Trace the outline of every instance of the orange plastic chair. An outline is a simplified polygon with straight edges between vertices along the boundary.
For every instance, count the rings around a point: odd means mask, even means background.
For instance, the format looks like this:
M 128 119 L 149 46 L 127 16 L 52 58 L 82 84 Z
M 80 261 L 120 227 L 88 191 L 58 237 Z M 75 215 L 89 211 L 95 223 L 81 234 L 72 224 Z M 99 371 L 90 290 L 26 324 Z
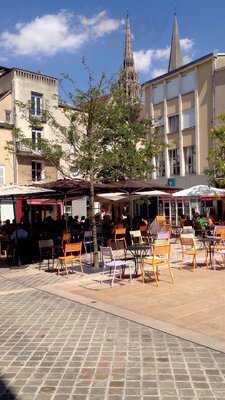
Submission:
M 192 256 L 192 267 L 193 273 L 196 269 L 197 265 L 197 256 L 200 252 L 204 251 L 206 255 L 206 259 L 205 261 L 207 269 L 208 267 L 208 252 L 206 248 L 198 245 L 196 241 L 196 239 L 192 233 L 188 234 L 181 234 L 180 238 L 182 254 L 182 267 L 184 263 L 184 257 L 185 255 L 190 256 Z
M 158 271 L 159 267 L 167 267 L 169 270 L 170 275 L 172 283 L 174 283 L 174 279 L 172 271 L 170 265 L 170 245 L 169 241 L 165 241 L 164 243 L 162 242 L 159 243 L 157 242 L 153 244 L 152 253 L 152 255 L 147 257 L 143 258 L 141 266 L 142 274 L 142 281 L 144 284 L 145 276 L 145 265 L 146 265 L 152 269 L 155 278 L 156 284 L 158 287 L 159 285 L 159 273 Z
M 126 228 L 115 228 L 115 238 L 114 236 L 116 246 L 117 248 L 117 246 L 121 241 L 123 244 L 125 249 L 127 247 L 126 240 Z
M 66 274 L 68 275 L 68 270 L 67 266 L 69 263 L 72 267 L 73 265 L 73 263 L 78 260 L 80 265 L 81 270 L 83 273 L 83 269 L 81 257 L 82 246 L 82 242 L 77 242 L 79 243 L 66 243 L 65 245 L 64 256 L 59 257 L 58 259 L 58 263 L 57 274 L 59 274 L 59 269 L 61 266 L 61 270 L 64 269 L 65 269 Z

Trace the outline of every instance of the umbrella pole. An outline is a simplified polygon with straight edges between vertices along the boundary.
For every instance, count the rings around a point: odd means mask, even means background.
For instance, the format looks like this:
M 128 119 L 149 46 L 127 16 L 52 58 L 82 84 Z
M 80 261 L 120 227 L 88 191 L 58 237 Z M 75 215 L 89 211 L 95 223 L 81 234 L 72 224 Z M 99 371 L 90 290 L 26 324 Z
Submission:
M 65 218 L 66 232 L 68 232 L 68 217 L 66 211 L 65 213 L 66 210 L 65 209 L 67 202 L 67 197 L 65 193 L 64 200 L 64 208 Z

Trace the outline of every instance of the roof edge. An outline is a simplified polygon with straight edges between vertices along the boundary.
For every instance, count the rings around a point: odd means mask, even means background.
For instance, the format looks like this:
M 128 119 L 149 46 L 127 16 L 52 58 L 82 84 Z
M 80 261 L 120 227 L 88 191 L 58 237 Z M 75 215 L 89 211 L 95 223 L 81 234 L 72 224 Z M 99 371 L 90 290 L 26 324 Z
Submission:
M 150 83 L 156 82 L 157 80 L 164 79 L 167 77 L 171 76 L 176 73 L 185 68 L 187 68 L 193 65 L 202 61 L 206 61 L 208 59 L 215 57 L 219 55 L 224 55 L 225 57 L 225 53 L 217 53 L 211 52 L 213 53 L 208 53 L 208 54 L 190 62 L 190 63 L 182 65 L 182 66 L 172 71 L 170 71 L 164 74 L 149 80 L 145 82 L 141 85 L 142 87 Z

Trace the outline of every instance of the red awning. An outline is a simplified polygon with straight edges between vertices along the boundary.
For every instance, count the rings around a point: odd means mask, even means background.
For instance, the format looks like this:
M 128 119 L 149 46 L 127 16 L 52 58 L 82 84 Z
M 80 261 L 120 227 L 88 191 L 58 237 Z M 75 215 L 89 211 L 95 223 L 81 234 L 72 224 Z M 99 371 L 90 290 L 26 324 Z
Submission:
M 35 199 L 27 199 L 27 204 L 32 205 L 49 206 L 54 206 L 60 205 L 60 207 L 63 203 L 62 200 L 48 199 L 38 199 L 33 198 Z

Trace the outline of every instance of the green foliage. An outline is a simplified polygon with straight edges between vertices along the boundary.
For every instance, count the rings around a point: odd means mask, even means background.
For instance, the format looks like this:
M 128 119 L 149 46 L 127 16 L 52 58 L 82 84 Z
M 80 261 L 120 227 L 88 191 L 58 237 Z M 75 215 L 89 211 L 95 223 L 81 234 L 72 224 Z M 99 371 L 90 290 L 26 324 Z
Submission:
M 208 157 L 209 163 L 209 167 L 206 173 L 208 175 L 210 183 L 220 187 L 225 187 L 225 114 L 222 114 L 219 116 L 220 124 L 211 130 L 210 137 L 211 143 L 209 149 L 209 153 Z

